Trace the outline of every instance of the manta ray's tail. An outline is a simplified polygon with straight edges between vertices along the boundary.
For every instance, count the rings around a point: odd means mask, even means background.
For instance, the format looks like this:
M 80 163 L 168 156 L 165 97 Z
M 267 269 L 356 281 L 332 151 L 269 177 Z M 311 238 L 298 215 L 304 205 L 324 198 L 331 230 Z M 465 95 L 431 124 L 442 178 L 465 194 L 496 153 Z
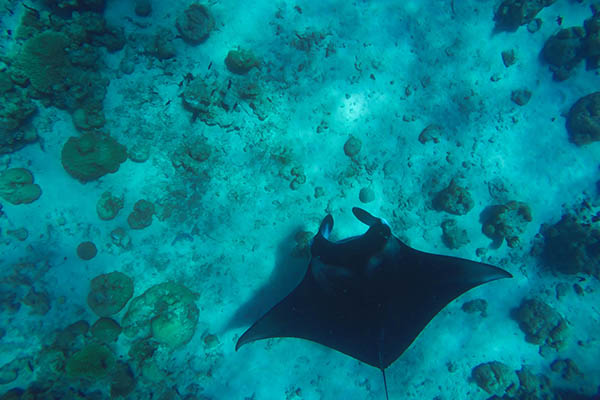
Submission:
M 386 377 L 385 373 L 385 369 L 383 368 L 381 368 L 382 373 L 383 377 L 384 387 L 385 388 L 386 400 L 389 400 L 389 396 L 388 393 Z

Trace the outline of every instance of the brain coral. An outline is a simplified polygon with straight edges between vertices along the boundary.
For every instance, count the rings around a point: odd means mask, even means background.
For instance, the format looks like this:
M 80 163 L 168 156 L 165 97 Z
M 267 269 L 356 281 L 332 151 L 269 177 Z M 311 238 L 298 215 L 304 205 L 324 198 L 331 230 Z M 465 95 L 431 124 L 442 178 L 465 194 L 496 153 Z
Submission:
M 195 303 L 196 295 L 184 286 L 173 282 L 165 282 L 152 287 L 142 294 L 131 301 L 129 308 L 122 321 L 123 333 L 128 337 L 147 337 L 152 335 L 154 339 L 172 349 L 177 348 L 189 342 L 194 334 L 199 317 L 199 311 Z
M 70 137 L 63 147 L 61 155 L 63 167 L 70 175 L 84 183 L 90 181 L 97 179 L 106 174 L 116 172 L 119 168 L 120 164 L 126 160 L 127 156 L 126 148 L 110 136 L 90 132 L 78 137 Z

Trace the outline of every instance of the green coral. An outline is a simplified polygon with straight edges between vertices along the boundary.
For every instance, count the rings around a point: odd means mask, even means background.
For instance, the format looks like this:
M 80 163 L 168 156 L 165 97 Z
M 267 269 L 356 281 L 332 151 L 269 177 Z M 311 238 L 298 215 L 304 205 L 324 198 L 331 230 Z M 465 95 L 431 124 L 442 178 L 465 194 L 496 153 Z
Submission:
M 151 225 L 153 216 L 155 212 L 154 204 L 146 200 L 143 199 L 136 202 L 134 206 L 134 210 L 130 214 L 127 219 L 129 225 L 131 229 L 137 229 L 135 230 L 143 229 Z
M 104 343 L 108 343 L 116 341 L 122 330 L 120 326 L 117 322 L 110 318 L 102 317 L 93 324 L 91 328 L 91 332 L 94 337 L 100 341 Z
M 71 66 L 66 49 L 68 48 L 70 42 L 68 37 L 62 33 L 51 31 L 45 31 L 33 37 L 26 41 L 21 52 L 17 58 L 17 66 L 27 77 L 35 89 L 39 91 L 47 94 L 53 91 L 54 86 L 61 85 L 67 79 Z
M 532 221 L 532 217 L 530 207 L 525 203 L 512 200 L 503 205 L 497 205 L 486 208 L 482 216 L 483 222 L 483 233 L 494 241 L 498 247 L 505 238 L 507 245 L 512 248 L 519 246 L 519 235 L 524 232 L 528 223 Z
M 260 66 L 260 62 L 254 55 L 251 51 L 242 49 L 238 49 L 236 50 L 230 50 L 227 55 L 225 61 L 226 66 L 229 71 L 236 74 L 241 75 L 248 73 L 252 68 Z
M 105 377 L 111 372 L 115 365 L 115 356 L 106 346 L 94 343 L 86 345 L 83 349 L 76 352 L 67 360 L 65 368 L 67 375 L 71 377 L 82 378 L 97 379 Z
M 0 71 L 0 104 L 3 104 L 0 108 L 0 153 L 9 153 L 17 150 L 23 147 L 28 143 L 35 141 L 37 137 L 35 129 L 23 129 L 28 121 L 34 114 L 38 110 L 33 101 L 26 96 L 22 90 L 17 90 L 14 86 L 12 81 L 7 71 Z
M 432 203 L 434 210 L 443 211 L 456 215 L 463 215 L 469 212 L 474 206 L 474 202 L 470 194 L 466 188 L 459 186 L 453 178 L 447 187 L 436 194 Z
M 120 164 L 124 162 L 127 158 L 126 147 L 120 144 L 113 138 L 107 135 L 103 135 L 94 133 L 87 133 L 79 137 L 73 137 L 69 138 L 63 147 L 61 155 L 62 163 L 63 167 L 70 175 L 84 183 L 90 181 L 97 179 L 109 173 L 115 173 L 119 168 Z
M 33 183 L 34 178 L 29 170 L 22 168 L 11 168 L 0 173 L 0 197 L 9 202 L 16 205 L 21 204 L 28 204 L 38 199 L 42 193 L 39 185 Z
M 180 347 L 189 342 L 194 334 L 199 317 L 199 310 L 195 303 L 196 295 L 184 286 L 173 282 L 165 282 L 152 287 L 142 294 L 131 301 L 129 308 L 122 321 L 123 333 L 130 338 L 151 336 L 157 341 L 172 349 Z
M 89 306 L 98 316 L 105 317 L 118 313 L 122 309 L 133 294 L 133 281 L 130 277 L 120 272 L 117 271 L 106 274 L 102 274 L 92 279 L 90 290 L 87 300 Z
M 124 204 L 124 200 L 123 196 L 119 197 L 112 195 L 110 192 L 106 191 L 101 196 L 96 205 L 96 210 L 98 215 L 100 219 L 105 220 L 110 220 L 115 218 L 120 210 L 122 209 Z

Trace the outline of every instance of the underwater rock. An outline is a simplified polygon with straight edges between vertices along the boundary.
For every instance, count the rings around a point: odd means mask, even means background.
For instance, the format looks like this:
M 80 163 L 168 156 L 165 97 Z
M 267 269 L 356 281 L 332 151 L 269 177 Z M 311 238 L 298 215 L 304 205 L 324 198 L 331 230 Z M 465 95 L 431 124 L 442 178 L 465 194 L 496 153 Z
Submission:
M 17 66 L 25 75 L 36 90 L 43 93 L 49 93 L 54 90 L 56 86 L 62 87 L 68 76 L 71 66 L 66 49 L 70 46 L 70 41 L 68 37 L 62 33 L 51 31 L 45 31 L 27 40 L 15 61 Z
M 10 89 L 4 92 L 0 92 L 0 104 L 3 104 L 0 108 L 0 154 L 7 153 L 11 153 L 24 147 L 24 146 L 37 140 L 37 134 L 34 129 L 26 129 L 26 124 L 37 111 L 37 107 L 32 100 L 27 97 L 21 89 Z M 2 76 L 7 74 L 0 72 L 0 81 Z
M 170 59 L 176 56 L 176 49 L 174 43 L 174 41 L 176 38 L 175 34 L 169 29 L 165 28 L 158 28 L 156 33 L 145 46 L 145 51 L 149 54 L 155 57 L 159 60 L 163 60 Z
M 556 224 L 549 226 L 543 225 L 540 231 L 544 239 L 542 257 L 547 264 L 558 271 L 567 274 L 586 273 L 600 278 L 600 230 L 591 224 L 581 222 L 574 216 L 570 214 L 565 214 Z
M 471 314 L 476 313 L 480 313 L 481 318 L 487 316 L 487 301 L 484 299 L 476 299 L 463 303 L 461 309 L 465 312 Z
M 291 182 L 290 183 L 290 188 L 293 190 L 298 190 L 300 186 L 306 183 L 306 176 L 303 168 L 300 164 L 296 166 L 292 167 L 290 171 L 291 176 L 293 177 Z
M 343 148 L 344 150 L 345 155 L 351 158 L 353 158 L 357 156 L 360 151 L 362 147 L 362 141 L 356 137 L 352 135 L 350 135 L 350 136 L 345 143 Z
M 150 0 L 135 0 L 135 6 L 134 11 L 137 16 L 146 17 L 150 15 L 152 11 L 152 4 Z
M 568 359 L 558 359 L 552 362 L 551 367 L 550 365 L 551 370 L 555 372 L 560 373 L 562 378 L 570 381 L 577 377 L 581 377 L 583 375 L 577 366 L 575 362 L 571 359 L 567 358 Z
M 115 218 L 124 205 L 124 198 L 122 195 L 121 197 L 113 196 L 110 192 L 106 191 L 101 196 L 96 205 L 96 211 L 100 219 L 107 221 Z
M 120 227 L 113 229 L 110 234 L 112 243 L 119 247 L 120 247 L 126 250 L 130 249 L 132 245 L 130 237 L 124 229 Z
M 209 178 L 207 170 L 209 167 L 205 163 L 210 157 L 213 150 L 205 137 L 198 137 L 182 143 L 171 156 L 171 161 L 173 166 L 178 169 L 182 169 L 195 175 L 200 176 L 204 175 L 207 179 Z
M 215 23 L 207 7 L 196 3 L 186 8 L 185 11 L 176 18 L 176 27 L 182 37 L 187 43 L 195 45 L 201 43 L 207 39 L 210 33 L 215 27 Z
M 84 241 L 78 245 L 76 252 L 80 259 L 85 260 L 89 260 L 93 259 L 96 255 L 97 254 L 97 250 L 96 246 L 93 242 L 89 241 Z
M 139 143 L 139 142 L 131 146 L 128 150 L 128 155 L 130 160 L 138 163 L 142 163 L 148 160 L 150 156 L 150 144 L 146 143 Z
M 92 43 L 96 46 L 104 46 L 110 54 L 119 51 L 123 49 L 126 43 L 126 39 L 123 27 L 107 26 L 103 33 L 100 35 L 95 35 Z
M 10 383 L 16 380 L 22 372 L 26 371 L 29 367 L 29 364 L 34 361 L 29 357 L 19 357 L 21 358 L 16 358 L 0 367 L 0 385 L 5 385 Z M 3 395 L 0 399 L 4 400 Z
M 91 327 L 91 332 L 94 337 L 98 340 L 103 343 L 109 343 L 117 341 L 118 338 L 122 330 L 121 326 L 117 322 L 110 318 L 102 317 L 95 322 Z
M 72 112 L 71 116 L 74 124 L 77 129 L 81 131 L 88 131 L 98 129 L 105 125 L 105 118 L 103 110 L 98 108 L 93 108 L 89 107 L 87 108 L 78 108 Z
M 526 203 L 512 200 L 503 205 L 488 206 L 482 213 L 482 230 L 484 234 L 493 240 L 495 245 L 499 246 L 505 238 L 509 247 L 514 248 L 520 244 L 519 235 L 524 232 L 528 223 L 532 221 L 531 211 L 529 207 Z
M 70 137 L 62 148 L 61 157 L 62 164 L 66 172 L 83 183 L 97 179 L 109 173 L 114 173 L 118 171 L 120 164 L 127 160 L 127 156 L 126 147 L 120 144 L 114 139 L 107 135 L 103 135 L 89 132 L 79 137 Z
M 104 9 L 106 0 L 43 0 L 44 3 L 49 7 L 53 9 L 72 12 L 73 11 L 89 11 L 102 12 Z
M 522 366 L 521 370 L 516 372 L 519 379 L 520 386 L 518 396 L 515 398 L 522 399 L 550 399 L 554 398 L 550 384 L 550 380 L 545 375 L 541 374 L 535 375 L 528 366 Z
M 138 230 L 146 228 L 152 224 L 152 218 L 155 212 L 154 204 L 146 200 L 143 199 L 136 202 L 134 206 L 134 210 L 130 213 L 127 219 L 130 228 Z
M 32 308 L 31 309 L 30 314 L 40 315 L 44 315 L 51 309 L 50 302 L 50 298 L 47 292 L 43 291 L 36 291 L 32 286 L 28 292 L 26 296 L 22 299 L 22 303 Z
M 537 299 L 524 299 L 518 308 L 513 311 L 512 316 L 518 323 L 520 328 L 525 334 L 525 340 L 530 343 L 543 346 L 548 346 L 559 351 L 565 345 L 567 337 L 567 324 L 560 314 L 547 304 Z
M 443 221 L 441 225 L 442 231 L 442 240 L 445 245 L 450 249 L 456 249 L 462 247 L 470 242 L 466 229 L 460 228 L 455 220 L 449 219 Z
M 543 60 L 550 65 L 554 80 L 561 81 L 569 77 L 573 69 L 582 59 L 582 53 L 583 39 L 585 35 L 584 29 L 580 27 L 570 27 L 572 28 L 562 29 L 557 33 L 549 38 L 544 45 L 541 54 Z
M 225 58 L 225 62 L 227 69 L 231 72 L 239 75 L 243 75 L 249 72 L 252 68 L 260 66 L 260 62 L 254 55 L 251 51 L 243 49 L 237 49 L 235 50 L 230 50 Z
M 90 287 L 90 291 L 87 298 L 87 303 L 95 314 L 101 317 L 107 317 L 117 313 L 124 308 L 126 304 L 133 295 L 133 281 L 130 277 L 120 272 L 116 271 L 106 274 L 102 274 L 92 279 Z
M 28 237 L 29 232 L 26 228 L 22 227 L 14 230 L 7 230 L 6 232 L 8 236 L 12 236 L 14 238 L 20 241 L 25 241 Z
M 31 203 L 39 198 L 42 193 L 40 186 L 33 183 L 34 179 L 33 176 L 29 170 L 22 168 L 11 168 L 0 173 L 0 197 L 14 205 Z
M 106 346 L 99 344 L 93 343 L 87 345 L 82 349 L 76 352 L 69 357 L 66 362 L 65 369 L 66 374 L 70 377 L 81 378 L 86 378 L 96 380 L 104 377 L 111 373 L 116 363 L 114 354 Z
M 369 203 L 375 200 L 375 192 L 369 187 L 364 187 L 360 189 L 359 194 L 359 199 L 363 204 Z
M 566 125 L 570 141 L 578 146 L 580 146 L 600 140 L 600 92 L 594 92 L 579 99 L 573 104 L 567 116 Z
M 111 375 L 110 392 L 112 400 L 113 399 L 121 397 L 126 398 L 134 389 L 136 385 L 136 381 L 131 367 L 126 363 L 122 361 L 118 361 L 115 366 Z
M 57 348 L 61 350 L 61 352 L 67 353 L 71 352 L 73 348 L 77 347 L 85 341 L 85 336 L 89 331 L 89 323 L 84 320 L 80 320 L 69 325 L 63 329 L 57 331 L 56 336 L 52 345 L 52 348 Z
M 516 104 L 520 106 L 522 106 L 526 105 L 529 101 L 532 95 L 532 94 L 529 90 L 525 89 L 518 89 L 511 92 L 511 100 Z
M 172 349 L 180 347 L 189 342 L 194 334 L 199 317 L 199 310 L 195 303 L 197 296 L 184 286 L 173 282 L 165 282 L 151 287 L 145 292 L 131 301 L 127 312 L 122 320 L 123 333 L 129 338 L 144 337 L 152 336 L 158 342 Z
M 507 68 L 515 64 L 516 60 L 516 57 L 514 49 L 510 49 L 508 50 L 502 51 L 501 55 L 503 62 L 503 63 Z
M 444 211 L 456 215 L 464 215 L 470 211 L 474 206 L 474 202 L 468 190 L 462 187 L 457 185 L 454 179 L 452 179 L 449 185 L 434 196 L 432 205 L 435 210 L 440 211 Z
M 547 7 L 554 3 L 557 0 L 504 0 L 497 9 L 494 16 L 495 26 L 495 30 L 506 31 L 516 31 L 519 26 L 527 24 L 532 21 L 541 10 L 545 7 Z
M 477 366 L 472 370 L 472 377 L 478 386 L 489 394 L 497 396 L 502 396 L 506 394 L 511 395 L 515 394 L 519 386 L 517 374 L 507 365 L 497 361 L 491 361 L 493 362 L 484 363 Z

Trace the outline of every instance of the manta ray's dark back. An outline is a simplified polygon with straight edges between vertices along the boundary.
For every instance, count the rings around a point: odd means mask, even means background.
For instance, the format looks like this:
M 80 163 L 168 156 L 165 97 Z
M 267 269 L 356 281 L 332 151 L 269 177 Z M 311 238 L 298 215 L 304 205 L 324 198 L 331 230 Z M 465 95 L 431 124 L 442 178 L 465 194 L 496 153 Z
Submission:
M 333 225 L 333 218 L 329 215 L 324 219 L 311 245 L 311 259 L 303 280 L 293 291 L 249 328 L 237 341 L 236 350 L 248 342 L 275 337 L 292 337 L 306 339 L 337 350 L 383 371 L 405 351 L 436 314 L 453 300 L 470 289 L 487 282 L 513 276 L 506 271 L 491 265 L 454 257 L 426 253 L 411 248 L 392 235 L 389 224 L 359 208 L 353 208 L 353 214 L 370 228 L 363 235 L 335 242 L 328 239 Z

